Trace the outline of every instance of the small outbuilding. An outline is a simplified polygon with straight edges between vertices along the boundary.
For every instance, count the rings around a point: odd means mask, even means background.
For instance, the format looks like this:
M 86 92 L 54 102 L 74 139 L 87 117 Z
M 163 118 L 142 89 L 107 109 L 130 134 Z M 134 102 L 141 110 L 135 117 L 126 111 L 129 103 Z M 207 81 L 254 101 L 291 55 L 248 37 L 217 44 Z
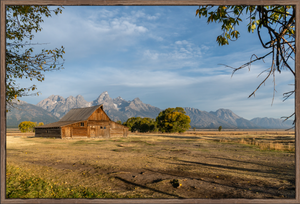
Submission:
M 78 108 L 72 109 L 64 116 L 57 122 L 52 123 L 41 126 L 35 127 L 35 137 L 44 137 L 69 138 L 77 138 L 84 137 L 88 138 L 103 137 L 109 138 L 110 137 L 127 137 L 128 133 L 128 127 L 122 125 L 111 120 L 103 110 L 103 105 L 96 106 L 83 108 Z

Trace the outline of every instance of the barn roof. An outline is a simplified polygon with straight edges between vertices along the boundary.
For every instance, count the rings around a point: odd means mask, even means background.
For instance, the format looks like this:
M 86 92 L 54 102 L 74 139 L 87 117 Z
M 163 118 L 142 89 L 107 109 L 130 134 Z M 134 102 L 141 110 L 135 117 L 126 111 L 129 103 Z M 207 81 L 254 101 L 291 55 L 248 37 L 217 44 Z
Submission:
M 103 105 L 99 105 L 90 107 L 82 108 L 76 108 L 72 109 L 64 116 L 57 122 L 52 123 L 41 126 L 34 127 L 37 128 L 45 128 L 56 127 L 60 127 L 74 123 L 87 120 L 92 114 L 93 112 Z
M 91 116 L 93 112 L 103 105 L 96 105 L 98 106 L 94 106 L 85 108 L 76 108 L 72 109 L 64 116 L 58 121 L 81 121 L 86 120 Z

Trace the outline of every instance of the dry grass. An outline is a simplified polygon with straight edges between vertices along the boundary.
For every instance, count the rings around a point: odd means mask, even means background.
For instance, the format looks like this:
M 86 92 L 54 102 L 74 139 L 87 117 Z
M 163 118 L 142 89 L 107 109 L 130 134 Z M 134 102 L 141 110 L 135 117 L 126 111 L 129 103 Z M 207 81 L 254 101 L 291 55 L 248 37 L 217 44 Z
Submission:
M 261 151 L 256 147 L 260 144 L 273 142 L 274 148 L 283 149 L 278 143 L 293 146 L 294 136 L 283 132 L 271 134 L 267 133 L 255 134 L 251 132 L 224 132 L 219 135 L 209 131 L 210 134 L 131 134 L 126 138 L 114 138 L 76 139 L 66 140 L 46 138 L 24 138 L 20 136 L 7 136 L 7 163 L 8 169 L 7 180 L 10 184 L 9 195 L 15 197 L 30 198 L 34 197 L 69 198 L 100 198 L 98 196 L 116 198 L 217 198 L 295 198 L 295 172 L 294 153 L 285 151 L 275 151 L 268 149 Z M 22 182 L 20 186 L 29 194 L 23 194 L 15 183 Z
M 286 145 L 286 143 L 272 142 L 260 141 L 256 141 L 256 138 L 249 138 L 245 139 L 244 138 L 240 139 L 233 140 L 227 139 L 220 139 L 220 142 L 229 143 L 236 143 L 248 145 L 251 145 L 259 147 L 260 150 L 273 150 L 280 151 L 295 152 L 295 143 L 288 142 Z

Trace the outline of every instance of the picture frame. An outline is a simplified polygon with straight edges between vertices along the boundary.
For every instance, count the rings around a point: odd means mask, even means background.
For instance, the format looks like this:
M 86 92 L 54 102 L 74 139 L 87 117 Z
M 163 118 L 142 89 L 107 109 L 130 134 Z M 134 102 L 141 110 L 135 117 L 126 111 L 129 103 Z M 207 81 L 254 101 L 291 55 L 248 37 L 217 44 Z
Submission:
M 295 129 L 295 144 L 296 190 L 296 199 L 9 199 L 5 198 L 5 176 L 6 152 L 6 114 L 5 91 L 6 76 L 5 65 L 5 44 L 6 40 L 5 35 L 5 7 L 9 5 L 36 5 L 75 6 L 85 5 L 104 6 L 150 6 L 154 5 L 159 6 L 188 6 L 211 5 L 296 5 L 296 47 L 300 47 L 300 19 L 300 0 L 267 0 L 263 1 L 259 0 L 246 0 L 242 1 L 236 0 L 160 0 L 162 1 L 154 0 L 1 0 L 1 32 L 0 37 L 1 47 L 0 86 L 1 93 L 0 102 L 0 126 L 1 144 L 0 155 L 1 169 L 0 176 L 1 180 L 0 203 L 82 203 L 300 203 L 300 180 L 299 175 L 300 142 L 300 120 L 298 118 L 300 114 L 300 96 L 299 92 L 300 82 L 300 75 L 297 73 L 300 72 L 300 53 L 296 53 L 295 60 L 295 68 L 296 72 L 295 83 L 295 112 L 296 116 Z

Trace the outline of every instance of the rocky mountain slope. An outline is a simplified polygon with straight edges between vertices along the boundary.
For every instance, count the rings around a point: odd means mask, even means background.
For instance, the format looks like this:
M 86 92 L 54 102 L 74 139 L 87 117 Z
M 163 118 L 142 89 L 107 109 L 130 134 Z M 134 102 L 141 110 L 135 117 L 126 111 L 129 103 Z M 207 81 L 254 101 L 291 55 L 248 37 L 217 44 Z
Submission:
M 262 128 L 259 124 L 255 124 L 252 122 L 237 115 L 230 110 L 228 109 L 219 109 L 215 112 L 211 111 L 209 113 L 214 115 L 220 119 L 224 120 L 225 121 L 234 126 L 235 126 L 235 128 L 245 129 Z
M 224 128 L 236 128 L 236 126 L 222 119 L 221 119 L 214 115 L 208 112 L 193 108 L 184 108 L 185 111 L 188 116 L 190 116 L 191 122 L 190 124 L 193 129 L 193 127 L 198 128 L 213 128 L 215 129 L 221 126 Z
M 119 97 L 113 99 L 109 96 L 108 92 L 104 92 L 98 96 L 98 98 L 88 103 L 81 95 L 75 97 L 71 96 L 65 99 L 61 96 L 53 95 L 39 102 L 37 105 L 38 106 L 52 113 L 56 116 L 60 118 L 67 113 L 70 109 L 74 108 L 78 108 L 87 107 L 103 104 L 104 106 L 104 110 L 108 115 L 111 119 L 115 121 L 120 120 L 124 122 L 131 117 L 150 117 L 155 118 L 162 109 L 144 103 L 138 98 L 136 98 L 131 101 L 127 101 Z
M 265 118 L 254 118 L 250 120 L 251 122 L 255 124 L 263 127 L 267 129 L 288 129 L 292 127 L 293 127 L 293 121 L 291 120 L 284 121 L 283 119 L 279 119 L 271 118 L 263 117 Z
M 70 96 L 67 98 L 66 99 L 61 96 L 57 95 L 51 95 L 51 96 L 41 101 L 36 105 L 50 112 L 57 117 L 61 118 L 64 115 L 71 109 L 74 108 L 78 108 L 87 107 L 91 106 L 91 103 L 88 103 L 83 97 L 79 95 L 75 97 L 71 96 Z

